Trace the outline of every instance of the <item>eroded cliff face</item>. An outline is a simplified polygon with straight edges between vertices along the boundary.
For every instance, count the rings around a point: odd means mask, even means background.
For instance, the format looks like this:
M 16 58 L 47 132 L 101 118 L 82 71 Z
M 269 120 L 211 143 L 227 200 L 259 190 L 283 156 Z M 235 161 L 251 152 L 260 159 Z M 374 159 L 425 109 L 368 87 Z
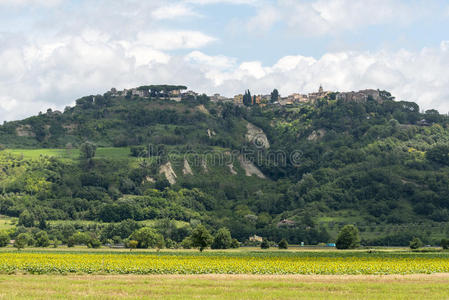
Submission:
M 240 155 L 239 157 L 239 161 L 241 165 L 241 166 L 245 171 L 245 175 L 247 176 L 251 176 L 255 175 L 260 178 L 262 179 L 266 179 L 266 177 L 251 161 L 246 159 L 243 155 Z
M 247 123 L 247 132 L 245 136 L 245 137 L 248 142 L 252 143 L 258 147 L 267 149 L 270 148 L 270 144 L 266 135 L 263 130 L 256 126 L 251 123 Z
M 167 163 L 161 166 L 159 170 L 159 173 L 164 175 L 170 184 L 172 184 L 172 185 L 176 183 L 176 180 L 177 176 L 173 169 L 171 162 L 167 162 Z
M 183 175 L 194 175 L 194 174 L 188 161 L 186 160 L 188 159 L 184 159 L 184 164 L 182 172 L 183 172 Z

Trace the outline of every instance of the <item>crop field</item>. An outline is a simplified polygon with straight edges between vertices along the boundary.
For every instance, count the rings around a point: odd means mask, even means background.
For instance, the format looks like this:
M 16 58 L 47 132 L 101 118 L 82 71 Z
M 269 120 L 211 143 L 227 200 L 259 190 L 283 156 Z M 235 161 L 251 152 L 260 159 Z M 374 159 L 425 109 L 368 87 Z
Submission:
M 132 252 L 94 251 L 90 252 L 64 251 L 42 251 L 37 250 L 24 252 L 1 252 L 0 257 L 0 272 L 5 273 L 21 272 L 35 274 L 67 274 L 71 273 L 92 274 L 258 274 L 263 275 L 272 274 L 323 274 L 328 275 L 359 274 L 368 275 L 391 274 L 416 274 L 449 273 L 449 256 L 447 252 L 435 253 L 427 253 L 379 252 L 375 253 L 363 252 L 336 252 L 290 251 L 286 252 L 276 251 L 245 251 L 227 252 L 212 251 L 200 253 L 190 251 L 140 252 Z

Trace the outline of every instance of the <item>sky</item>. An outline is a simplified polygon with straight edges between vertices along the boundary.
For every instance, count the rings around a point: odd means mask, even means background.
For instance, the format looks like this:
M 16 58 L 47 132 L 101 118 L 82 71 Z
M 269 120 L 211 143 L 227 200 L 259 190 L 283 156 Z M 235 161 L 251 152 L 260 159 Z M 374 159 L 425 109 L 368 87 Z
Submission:
M 275 87 L 285 96 L 294 92 L 306 93 L 316 91 L 320 85 L 331 91 L 349 91 L 370 88 L 390 91 L 397 99 L 417 102 L 422 110 L 433 108 L 443 113 L 449 113 L 449 2 L 441 0 L 362 0 L 180 0 L 0 0 L 0 121 L 10 121 L 34 115 L 49 108 L 62 110 L 82 96 L 102 94 L 114 87 L 120 89 L 152 84 L 182 84 L 198 92 L 231 96 L 249 89 L 254 94 L 269 94 Z

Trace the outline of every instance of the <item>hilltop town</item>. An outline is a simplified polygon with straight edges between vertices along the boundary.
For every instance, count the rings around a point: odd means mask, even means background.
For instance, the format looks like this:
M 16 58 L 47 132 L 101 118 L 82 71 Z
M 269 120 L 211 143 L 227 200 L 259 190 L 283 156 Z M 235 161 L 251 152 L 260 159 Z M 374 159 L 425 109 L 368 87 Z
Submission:
M 375 101 L 381 103 L 385 100 L 393 98 L 389 92 L 371 89 L 359 90 L 361 91 L 339 92 L 325 91 L 321 85 L 317 92 L 305 94 L 299 92 L 291 94 L 286 97 L 282 97 L 276 89 L 270 94 L 258 95 L 251 96 L 249 90 L 242 94 L 238 94 L 231 98 L 223 96 L 217 93 L 207 96 L 214 102 L 228 102 L 237 105 L 243 105 L 250 106 L 255 105 L 259 106 L 274 105 L 284 106 L 302 103 L 308 103 L 313 104 L 320 99 L 341 100 L 347 102 L 356 102 L 363 103 L 370 99 Z M 183 100 L 194 99 L 202 95 L 200 93 L 190 90 L 185 86 L 173 85 L 151 85 L 117 91 L 114 87 L 109 92 L 112 97 L 134 97 L 147 98 L 156 97 L 179 102 Z M 245 97 L 249 97 L 249 101 L 245 101 Z

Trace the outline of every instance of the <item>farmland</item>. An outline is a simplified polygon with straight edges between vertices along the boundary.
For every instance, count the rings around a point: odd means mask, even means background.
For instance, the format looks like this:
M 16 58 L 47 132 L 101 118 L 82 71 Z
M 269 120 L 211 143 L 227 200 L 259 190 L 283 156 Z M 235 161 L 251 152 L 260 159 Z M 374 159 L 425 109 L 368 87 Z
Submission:
M 449 253 L 445 252 L 425 253 L 415 253 L 403 251 L 391 252 L 354 251 L 350 252 L 322 251 L 211 251 L 202 253 L 190 251 L 138 251 L 134 252 L 124 251 L 91 251 L 29 250 L 20 252 L 14 251 L 3 251 L 0 255 L 0 272 L 5 273 L 12 273 L 21 272 L 35 274 L 67 274 L 71 273 L 92 274 L 254 274 L 262 275 L 311 274 L 337 275 L 358 274 L 368 275 L 449 273 Z

